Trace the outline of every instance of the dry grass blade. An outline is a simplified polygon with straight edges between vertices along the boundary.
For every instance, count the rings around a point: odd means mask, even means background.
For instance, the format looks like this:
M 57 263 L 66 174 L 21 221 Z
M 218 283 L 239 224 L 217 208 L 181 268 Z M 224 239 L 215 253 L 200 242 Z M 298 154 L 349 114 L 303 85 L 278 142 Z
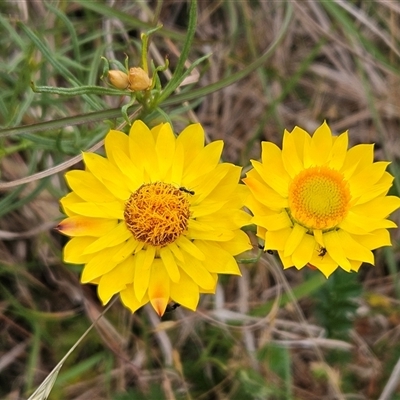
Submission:
M 65 358 L 65 359 L 61 360 L 51 372 L 37 389 L 29 398 L 28 400 L 46 400 L 50 394 L 56 380 L 59 372 L 62 367 L 65 360 L 67 358 L 70 353 L 68 353 Z M 71 352 L 73 351 L 75 347 L 71 348 Z
M 76 342 L 70 349 L 62 359 L 53 369 L 50 373 L 42 383 L 28 399 L 29 400 L 46 400 L 48 397 L 56 381 L 58 375 L 64 363 L 71 354 L 79 345 L 88 334 L 95 326 L 97 323 L 110 308 L 114 304 L 115 300 L 110 303 L 98 317 L 81 336 Z
M 400 379 L 400 358 L 399 358 L 394 368 L 393 369 L 389 379 L 386 384 L 378 400 L 389 400 L 393 398 L 393 395 L 398 387 Z

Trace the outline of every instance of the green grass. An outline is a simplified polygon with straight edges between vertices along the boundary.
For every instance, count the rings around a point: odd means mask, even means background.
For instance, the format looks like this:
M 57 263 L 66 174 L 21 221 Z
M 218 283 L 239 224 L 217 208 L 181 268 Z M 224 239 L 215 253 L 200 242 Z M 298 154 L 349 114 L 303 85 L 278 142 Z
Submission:
M 103 311 L 93 287 L 79 284 L 80 267 L 63 264 L 61 251 L 67 240 L 52 229 L 62 217 L 58 199 L 68 192 L 62 175 L 70 168 L 82 168 L 81 151 L 101 148 L 101 142 L 110 127 L 126 130 L 119 96 L 86 93 L 75 96 L 32 92 L 31 85 L 79 90 L 84 86 L 106 86 L 101 79 L 104 57 L 124 63 L 126 53 L 131 67 L 140 63 L 140 35 L 162 23 L 163 27 L 151 35 L 149 56 L 157 67 L 169 59 L 169 71 L 159 72 L 160 85 L 165 89 L 154 108 L 147 109 L 136 104 L 127 111 L 151 125 L 170 119 L 176 131 L 197 120 L 203 124 L 210 140 L 225 140 L 224 160 L 249 168 L 249 160 L 259 157 L 261 139 L 281 144 L 283 131 L 298 125 L 311 132 L 325 119 L 337 134 L 349 129 L 351 144 L 375 143 L 375 158 L 393 161 L 389 169 L 396 179 L 392 191 L 399 196 L 400 123 L 400 10 L 396 2 L 356 1 L 207 1 L 199 1 L 197 19 L 189 23 L 189 2 L 120 1 L 111 6 L 102 1 L 48 2 L 1 2 L 0 10 L 0 399 L 27 399 Z M 250 254 L 254 262 L 242 264 L 243 278 L 223 277 L 217 296 L 203 295 L 197 313 L 180 308 L 158 320 L 148 306 L 131 315 L 117 300 L 63 363 L 48 399 L 185 399 L 247 399 L 290 400 L 330 398 L 369 399 L 400 398 L 400 392 L 390 379 L 400 355 L 396 331 L 400 319 L 398 262 L 400 253 L 398 230 L 392 230 L 393 247 L 376 251 L 376 266 L 364 265 L 358 275 L 338 274 L 328 281 L 313 271 L 282 270 L 274 256 Z M 193 77 L 191 84 L 180 86 L 184 77 Z M 399 223 L 399 213 L 392 218 Z

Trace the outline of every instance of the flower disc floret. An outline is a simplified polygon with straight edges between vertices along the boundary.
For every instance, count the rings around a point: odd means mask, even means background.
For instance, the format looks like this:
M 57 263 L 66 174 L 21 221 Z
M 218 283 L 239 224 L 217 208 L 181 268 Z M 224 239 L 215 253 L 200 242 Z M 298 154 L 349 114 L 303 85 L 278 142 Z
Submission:
M 244 181 L 251 192 L 246 204 L 253 214 L 252 222 L 257 226 L 257 234 L 265 243 L 265 249 L 277 251 L 284 268 L 311 266 L 317 268 L 327 277 L 339 267 L 347 271 L 358 271 L 363 262 L 374 264 L 374 256 L 371 250 L 391 244 L 388 229 L 397 226 L 387 217 L 400 206 L 399 196 L 386 196 L 392 184 L 393 178 L 386 170 L 389 162 L 373 162 L 373 145 L 361 144 L 348 149 L 348 132 L 334 137 L 325 121 L 312 135 L 297 126 L 292 132 L 284 131 L 282 150 L 272 143 L 262 142 L 262 162 L 252 161 L 253 168 L 248 173 Z
M 336 227 L 345 217 L 349 208 L 350 194 L 347 183 L 341 173 L 326 167 L 311 167 L 300 172 L 289 185 L 288 199 L 290 214 L 296 222 L 310 230 L 328 230 Z
M 182 191 L 170 184 L 159 182 L 144 184 L 130 196 L 125 206 L 124 215 L 126 224 L 135 239 L 150 245 L 162 247 L 174 242 L 178 237 L 188 229 L 188 224 L 190 215 L 189 202 L 186 194 Z

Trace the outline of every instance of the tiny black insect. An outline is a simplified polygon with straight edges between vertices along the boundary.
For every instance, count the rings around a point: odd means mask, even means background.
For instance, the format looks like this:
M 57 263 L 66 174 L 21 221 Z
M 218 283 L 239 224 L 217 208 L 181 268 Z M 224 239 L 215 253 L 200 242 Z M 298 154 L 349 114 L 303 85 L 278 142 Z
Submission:
M 273 250 L 268 249 L 266 250 L 265 250 L 268 254 L 272 255 L 274 254 Z M 264 246 L 265 245 L 263 245 L 259 243 L 258 246 L 259 249 L 264 250 Z
M 179 187 L 179 190 L 183 192 L 187 193 L 191 195 L 193 195 L 196 193 L 192 190 L 190 190 L 184 187 Z
M 321 246 L 319 250 L 319 251 L 318 255 L 322 258 L 326 255 L 327 251 L 327 249 Z
M 179 307 L 180 307 L 180 304 L 178 303 L 173 302 L 169 304 L 168 304 L 166 308 L 165 312 L 171 312 L 175 310 Z

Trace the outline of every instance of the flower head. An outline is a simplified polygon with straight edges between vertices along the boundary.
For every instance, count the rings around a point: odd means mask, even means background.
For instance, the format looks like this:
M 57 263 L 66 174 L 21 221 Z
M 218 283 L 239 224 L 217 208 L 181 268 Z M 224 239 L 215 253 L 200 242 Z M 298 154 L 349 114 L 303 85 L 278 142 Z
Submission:
M 128 88 L 130 83 L 129 84 L 129 79 L 127 74 L 122 71 L 118 70 L 109 70 L 108 73 L 108 77 L 109 81 L 112 85 L 118 89 L 119 89 L 123 90 Z
M 297 126 L 291 133 L 284 131 L 282 151 L 274 143 L 262 142 L 262 162 L 252 161 L 253 168 L 244 180 L 251 192 L 247 205 L 254 215 L 252 222 L 257 225 L 257 234 L 265 243 L 265 249 L 277 250 L 285 269 L 294 266 L 299 269 L 306 265 L 316 267 L 327 277 L 339 267 L 347 271 L 358 271 L 362 262 L 374 263 L 374 256 L 371 250 L 391 244 L 388 229 L 396 227 L 395 223 L 387 219 L 390 213 L 400 207 L 400 199 L 395 196 L 386 196 L 394 177 L 385 171 L 389 162 L 373 162 L 373 145 L 361 144 L 348 150 L 348 132 L 333 137 L 329 126 L 324 122 L 312 136 Z
M 58 226 L 59 231 L 71 237 L 64 250 L 64 260 L 70 263 L 85 264 L 80 281 L 98 285 L 98 294 L 104 305 L 118 292 L 123 302 L 133 312 L 149 301 L 159 315 L 163 314 L 169 302 L 173 301 L 193 310 L 197 307 L 200 293 L 214 293 L 219 274 L 241 274 L 234 256 L 250 248 L 248 236 L 239 229 L 251 219 L 241 208 L 247 195 L 246 187 L 238 184 L 241 168 L 232 164 L 219 162 L 223 145 L 221 140 L 204 146 L 204 132 L 199 124 L 190 125 L 176 138 L 169 124 L 161 124 L 150 130 L 142 121 L 136 121 L 131 127 L 129 135 L 112 129 L 105 138 L 106 158 L 92 153 L 83 153 L 86 171 L 73 170 L 66 174 L 67 182 L 72 191 L 60 201 L 67 216 Z
M 128 76 L 129 84 L 129 89 L 133 91 L 135 91 L 148 90 L 151 86 L 152 85 L 152 81 L 149 77 L 148 75 L 142 68 L 138 67 L 132 67 L 134 68 L 130 68 Z

